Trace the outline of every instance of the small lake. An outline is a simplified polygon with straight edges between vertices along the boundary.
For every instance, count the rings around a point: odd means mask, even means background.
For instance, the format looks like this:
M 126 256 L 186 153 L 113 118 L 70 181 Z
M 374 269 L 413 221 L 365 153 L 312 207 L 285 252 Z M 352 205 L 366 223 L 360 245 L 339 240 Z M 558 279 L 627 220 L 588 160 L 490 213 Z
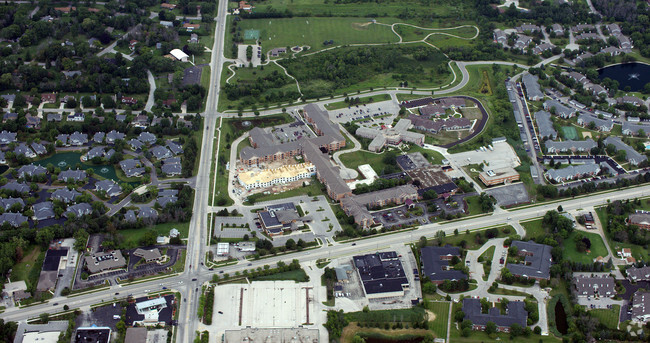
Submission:
M 631 91 L 638 91 L 642 90 L 646 83 L 650 83 L 650 65 L 642 63 L 625 63 L 606 67 L 598 70 L 600 79 L 609 78 L 619 82 L 619 89 L 623 91 L 626 86 L 629 86 Z
M 81 158 L 82 154 L 78 152 L 61 152 L 45 159 L 34 162 L 36 164 L 46 167 L 49 163 L 62 170 L 71 169 L 76 169 L 77 165 L 82 169 L 86 170 L 89 169 L 93 169 L 95 174 L 105 178 L 114 180 L 116 182 L 121 182 L 117 175 L 113 165 L 100 165 L 88 164 L 81 162 Z
M 557 330 L 562 334 L 567 334 L 568 330 L 568 326 L 566 313 L 561 301 L 559 300 L 558 300 L 555 306 L 554 313 L 555 311 L 555 321 Z

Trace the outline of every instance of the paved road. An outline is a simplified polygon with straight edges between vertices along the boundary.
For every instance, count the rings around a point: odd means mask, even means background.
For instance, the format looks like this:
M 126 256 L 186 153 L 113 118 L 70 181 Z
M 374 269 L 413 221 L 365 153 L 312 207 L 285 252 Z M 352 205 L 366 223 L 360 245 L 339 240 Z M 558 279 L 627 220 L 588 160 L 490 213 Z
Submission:
M 195 212 L 190 227 L 190 237 L 195 238 L 188 241 L 188 258 L 186 264 L 193 266 L 179 275 L 167 278 L 163 281 L 149 281 L 134 285 L 123 287 L 115 286 L 110 289 L 70 298 L 59 297 L 52 299 L 48 304 L 37 305 L 23 309 L 8 309 L 0 315 L 2 319 L 15 321 L 35 317 L 41 313 L 59 310 L 65 305 L 87 309 L 90 305 L 103 300 L 112 300 L 116 291 L 122 296 L 129 294 L 140 295 L 147 290 L 161 290 L 161 285 L 181 292 L 187 301 L 182 301 L 180 306 L 179 333 L 179 341 L 188 342 L 197 324 L 196 316 L 197 296 L 195 289 L 203 282 L 209 281 L 213 274 L 203 267 L 199 270 L 197 266 L 204 248 L 205 230 L 199 224 L 205 224 L 205 211 L 200 209 L 207 201 L 207 177 L 206 172 L 208 164 L 202 163 L 197 184 L 197 194 L 202 196 L 195 201 Z M 433 238 L 440 229 L 451 235 L 456 228 L 474 230 L 488 226 L 504 224 L 508 221 L 502 212 L 488 216 L 481 216 L 458 222 L 426 224 L 413 231 L 371 238 L 359 241 L 354 246 L 350 243 L 342 243 L 331 246 L 324 245 L 317 249 L 281 256 L 276 256 L 256 261 L 251 261 L 252 266 L 242 263 L 217 269 L 214 273 L 223 271 L 232 275 L 237 271 L 259 267 L 267 264 L 272 265 L 280 261 L 289 261 L 297 257 L 303 264 L 322 258 L 338 258 L 382 249 L 388 246 L 417 240 L 421 236 Z M 595 194 L 585 197 L 514 210 L 508 212 L 513 221 L 520 221 L 542 216 L 546 211 L 556 209 L 559 203 L 568 211 L 591 206 L 606 204 L 608 200 L 612 201 L 650 195 L 650 185 L 601 194 Z M 202 150 L 202 157 L 209 161 L 209 146 Z M 196 282 L 189 281 L 193 277 L 197 278 Z M 209 124 L 214 124 L 214 118 Z
M 147 101 L 144 110 L 150 112 L 155 103 L 154 100 L 154 93 L 156 89 L 156 85 L 154 77 L 150 70 L 147 70 L 148 80 L 149 85 L 150 87 Z

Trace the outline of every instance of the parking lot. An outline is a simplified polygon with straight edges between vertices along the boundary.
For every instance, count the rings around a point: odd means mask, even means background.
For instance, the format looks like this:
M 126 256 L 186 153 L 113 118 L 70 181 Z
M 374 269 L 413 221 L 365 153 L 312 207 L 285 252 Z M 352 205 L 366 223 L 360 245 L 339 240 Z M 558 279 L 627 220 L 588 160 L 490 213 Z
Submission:
M 493 196 L 497 201 L 497 205 L 507 207 L 530 202 L 530 198 L 524 184 L 522 183 L 518 183 L 485 190 L 487 194 Z
M 341 109 L 329 111 L 330 119 L 334 122 L 347 123 L 345 122 L 355 121 L 359 124 L 366 126 L 373 126 L 391 124 L 399 112 L 399 107 L 397 103 L 391 100 L 362 105 L 354 105 Z
M 314 136 L 312 132 L 305 123 L 301 119 L 297 119 L 295 122 L 288 124 L 281 125 L 274 127 L 271 135 L 273 140 L 275 144 L 281 144 L 298 140 L 304 138 L 311 138 Z
M 453 215 L 466 212 L 466 207 L 463 199 L 467 196 L 475 195 L 475 193 L 463 194 L 450 196 L 447 202 L 440 198 L 428 203 L 424 202 L 415 203 L 414 205 L 422 209 L 423 215 L 416 216 L 408 212 L 405 205 L 375 212 L 372 213 L 373 217 L 377 223 L 381 223 L 385 227 L 389 227 L 401 225 L 423 224 L 435 221 L 437 216 L 441 215 L 444 209 L 445 214 L 449 214 Z M 428 209 L 430 203 L 436 205 L 437 209 L 431 213 Z

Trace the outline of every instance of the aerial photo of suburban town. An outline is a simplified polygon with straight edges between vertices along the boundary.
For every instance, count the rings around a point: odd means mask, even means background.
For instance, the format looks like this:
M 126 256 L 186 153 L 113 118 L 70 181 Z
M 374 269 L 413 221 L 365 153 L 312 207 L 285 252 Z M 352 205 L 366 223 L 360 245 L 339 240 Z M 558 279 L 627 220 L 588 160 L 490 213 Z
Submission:
M 553 343 L 650 342 L 650 0 L 1 0 L 0 11 L 0 343 Z

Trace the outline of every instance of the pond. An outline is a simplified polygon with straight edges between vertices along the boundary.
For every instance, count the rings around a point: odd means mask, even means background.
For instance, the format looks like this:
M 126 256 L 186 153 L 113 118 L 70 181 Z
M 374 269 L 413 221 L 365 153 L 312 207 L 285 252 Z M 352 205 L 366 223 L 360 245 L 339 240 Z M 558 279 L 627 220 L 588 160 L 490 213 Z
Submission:
M 555 306 L 554 313 L 555 311 L 555 321 L 557 330 L 562 334 L 567 334 L 568 330 L 568 326 L 566 314 L 565 310 L 560 300 L 558 300 Z
M 599 77 L 601 80 L 607 77 L 611 79 L 619 82 L 619 89 L 624 90 L 626 86 L 630 86 L 630 91 L 641 91 L 645 85 L 645 84 L 650 83 L 650 65 L 644 63 L 640 63 L 631 63 L 619 64 L 599 69 Z
M 88 164 L 81 162 L 80 157 L 81 159 L 82 154 L 78 152 L 65 152 L 61 153 L 58 153 L 52 156 L 42 160 L 36 161 L 35 164 L 46 167 L 49 163 L 62 170 L 75 169 L 78 164 L 80 168 L 85 170 L 89 169 L 93 169 L 95 174 L 107 179 L 111 179 L 118 183 L 121 182 L 117 175 L 113 165 L 100 165 Z

